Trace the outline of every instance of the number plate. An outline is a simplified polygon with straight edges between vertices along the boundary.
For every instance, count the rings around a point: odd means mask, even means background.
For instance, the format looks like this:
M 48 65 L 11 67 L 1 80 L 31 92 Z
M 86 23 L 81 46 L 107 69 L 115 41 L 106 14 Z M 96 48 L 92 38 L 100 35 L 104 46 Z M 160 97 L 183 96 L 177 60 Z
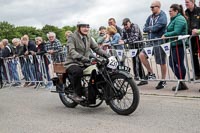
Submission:
M 126 71 L 126 72 L 130 73 L 130 69 L 131 70 L 129 67 L 125 66 L 118 66 L 118 70 L 122 71 Z

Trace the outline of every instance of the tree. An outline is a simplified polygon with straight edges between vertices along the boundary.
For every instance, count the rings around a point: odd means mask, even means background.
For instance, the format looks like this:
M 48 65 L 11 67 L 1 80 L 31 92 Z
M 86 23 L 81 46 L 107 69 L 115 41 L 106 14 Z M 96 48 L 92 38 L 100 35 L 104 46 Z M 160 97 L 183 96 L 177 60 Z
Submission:
M 19 37 L 19 38 L 26 34 L 27 35 L 28 35 L 31 40 L 33 40 L 37 37 L 39 36 L 44 37 L 44 33 L 40 30 L 35 28 L 36 27 L 26 26 L 20 26 L 15 28 L 15 32 L 16 32 L 18 36 L 15 37 Z
M 62 30 L 66 31 L 70 31 L 74 32 L 76 30 L 76 26 L 71 26 L 73 27 L 69 26 L 65 26 L 61 28 L 63 29 Z
M 61 37 L 61 42 L 64 44 L 66 44 L 66 40 L 65 33 L 66 31 L 70 31 L 74 32 L 76 30 L 76 26 L 71 26 L 73 27 L 69 26 L 64 26 L 63 28 L 62 26 L 62 30 L 61 34 L 62 32 Z
M 62 32 L 61 34 L 62 30 L 55 26 L 49 25 L 45 25 L 42 29 L 42 31 L 46 36 L 48 32 L 54 32 L 56 35 L 56 37 L 59 41 L 62 37 Z M 47 36 L 44 38 L 47 39 Z
M 20 38 L 24 35 L 27 34 L 31 40 L 32 40 L 36 39 L 34 38 L 39 36 L 41 37 L 45 40 L 48 40 L 47 35 L 48 32 L 54 32 L 56 35 L 57 39 L 61 41 L 62 44 L 66 44 L 66 41 L 65 32 L 69 30 L 73 32 L 76 30 L 76 26 L 65 26 L 61 28 L 59 28 L 55 26 L 50 25 L 46 25 L 41 29 L 36 29 L 35 27 L 29 26 L 19 26 L 15 27 L 14 25 L 7 23 L 9 22 L 2 21 L 4 22 L 0 22 L 0 40 L 4 39 L 5 38 L 9 40 L 9 42 L 11 42 L 13 38 Z M 97 39 L 98 35 L 98 31 L 96 29 L 92 29 L 91 28 L 90 33 L 94 38 L 95 39 Z
M 14 25 L 12 25 L 7 22 L 3 21 L 4 22 L 0 22 L 0 32 L 1 30 L 0 35 L 0 40 L 4 39 L 8 39 L 10 42 L 12 39 L 13 38 L 17 35 L 16 34 L 14 31 L 14 27 L 15 29 Z
M 91 29 L 90 32 L 91 35 L 96 41 L 98 37 L 99 32 L 98 34 L 98 30 L 94 29 Z

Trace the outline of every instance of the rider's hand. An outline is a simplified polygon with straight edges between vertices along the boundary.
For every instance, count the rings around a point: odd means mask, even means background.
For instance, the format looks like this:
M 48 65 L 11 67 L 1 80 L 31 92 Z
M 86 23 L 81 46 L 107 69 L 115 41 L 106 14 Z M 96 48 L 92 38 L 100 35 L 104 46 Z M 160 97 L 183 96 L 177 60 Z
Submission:
M 84 63 L 90 63 L 90 59 L 86 58 L 87 57 L 82 57 L 81 61 Z
M 110 55 L 106 53 L 101 56 L 107 59 L 111 56 Z

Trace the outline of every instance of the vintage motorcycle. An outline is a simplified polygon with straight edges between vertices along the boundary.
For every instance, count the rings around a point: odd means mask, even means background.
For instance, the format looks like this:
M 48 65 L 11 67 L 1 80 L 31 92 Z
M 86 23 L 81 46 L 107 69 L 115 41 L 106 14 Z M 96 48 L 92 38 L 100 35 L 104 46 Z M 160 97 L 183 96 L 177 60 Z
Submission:
M 78 104 L 87 107 L 96 107 L 100 106 L 105 100 L 106 104 L 110 106 L 112 110 L 121 115 L 128 115 L 134 112 L 138 106 L 139 102 L 139 92 L 138 88 L 133 79 L 130 73 L 130 68 L 125 66 L 118 66 L 118 62 L 116 58 L 112 56 L 107 59 L 95 58 L 93 58 L 92 65 L 87 68 L 83 71 L 84 74 L 82 78 L 82 98 L 84 98 L 84 101 L 77 103 L 78 102 L 72 100 L 70 97 L 74 92 L 72 85 L 70 83 L 69 78 L 66 78 L 66 82 L 64 92 L 59 92 L 59 96 L 62 102 L 66 107 L 71 108 L 75 108 Z M 53 84 L 57 87 L 59 87 L 59 83 L 62 78 L 53 78 Z

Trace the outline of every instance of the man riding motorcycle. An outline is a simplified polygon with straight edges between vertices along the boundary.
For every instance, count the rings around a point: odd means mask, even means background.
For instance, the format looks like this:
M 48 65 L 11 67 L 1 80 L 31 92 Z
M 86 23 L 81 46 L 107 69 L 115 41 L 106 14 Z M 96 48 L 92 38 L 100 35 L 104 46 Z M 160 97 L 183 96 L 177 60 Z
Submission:
M 97 43 L 93 40 L 89 34 L 89 23 L 81 21 L 77 23 L 77 29 L 74 33 L 69 36 L 67 43 L 67 51 L 68 49 L 67 60 L 65 66 L 69 79 L 75 92 L 70 98 L 77 102 L 80 102 L 84 100 L 81 96 L 82 95 L 81 93 L 82 91 L 81 79 L 83 75 L 83 70 L 90 65 L 90 61 L 89 57 L 91 54 L 91 49 L 98 54 L 103 57 L 107 58 L 110 56 L 104 52 L 106 51 L 104 51 L 98 47 Z

